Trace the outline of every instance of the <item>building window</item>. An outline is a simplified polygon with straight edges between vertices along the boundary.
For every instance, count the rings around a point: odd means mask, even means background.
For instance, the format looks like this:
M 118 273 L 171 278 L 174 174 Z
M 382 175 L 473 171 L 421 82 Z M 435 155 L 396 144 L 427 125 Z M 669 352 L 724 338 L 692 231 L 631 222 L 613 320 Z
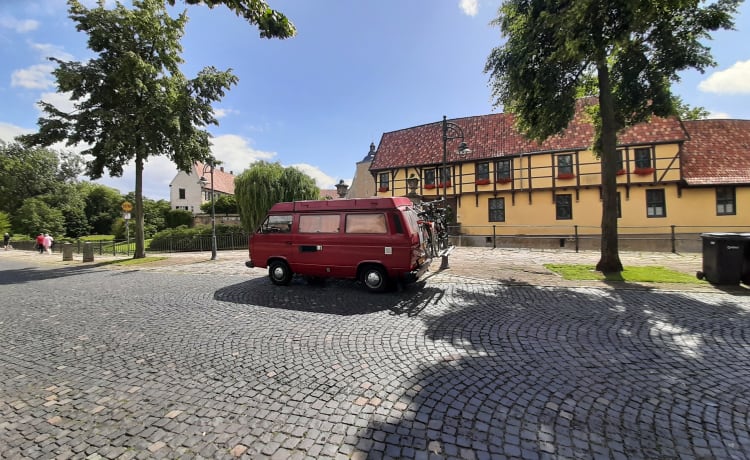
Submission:
M 486 181 L 485 183 L 489 182 L 490 175 L 490 171 L 489 162 L 483 162 L 477 164 L 476 169 L 476 174 L 475 181 Z
M 509 182 L 511 179 L 511 159 L 503 159 L 495 162 L 495 182 Z
M 186 189 L 182 188 L 179 188 L 178 191 L 179 195 L 179 199 L 185 199 L 186 197 Z
M 489 215 L 489 222 L 505 222 L 505 198 L 490 198 L 488 203 Z
M 616 162 L 617 174 L 620 175 L 625 174 L 624 159 L 624 152 L 621 148 L 616 151 Z
M 651 153 L 651 148 L 636 148 L 634 154 L 635 166 L 636 170 L 646 170 L 652 168 Z
M 556 196 L 556 220 L 572 220 L 572 194 L 560 194 Z
M 446 187 L 450 187 L 451 185 L 451 167 L 446 167 L 444 168 L 438 168 L 441 172 L 439 180 L 439 186 Z
M 434 188 L 436 184 L 435 177 L 435 170 L 433 169 L 428 169 L 423 171 L 423 186 L 426 188 Z
M 716 209 L 717 215 L 736 215 L 736 196 L 734 187 L 716 187 Z
M 665 198 L 665 194 L 663 189 L 650 189 L 646 191 L 647 218 L 662 217 L 666 217 Z
M 389 190 L 390 177 L 389 173 L 385 172 L 387 173 L 380 173 L 379 176 L 379 192 L 385 192 Z
M 568 178 L 573 177 L 573 171 L 572 154 L 565 154 L 563 155 L 558 155 L 557 158 L 558 178 Z

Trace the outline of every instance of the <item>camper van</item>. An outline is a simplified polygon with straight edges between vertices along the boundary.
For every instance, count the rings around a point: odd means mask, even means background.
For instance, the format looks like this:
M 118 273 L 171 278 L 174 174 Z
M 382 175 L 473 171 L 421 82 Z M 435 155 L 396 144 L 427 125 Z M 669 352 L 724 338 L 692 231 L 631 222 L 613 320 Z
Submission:
M 426 271 L 431 261 L 425 250 L 413 202 L 405 197 L 373 198 L 286 202 L 274 204 L 260 227 L 250 238 L 248 267 L 268 268 L 269 279 L 276 285 L 288 285 L 295 274 L 313 278 L 340 278 L 360 280 L 369 291 L 382 292 L 395 282 L 413 282 Z

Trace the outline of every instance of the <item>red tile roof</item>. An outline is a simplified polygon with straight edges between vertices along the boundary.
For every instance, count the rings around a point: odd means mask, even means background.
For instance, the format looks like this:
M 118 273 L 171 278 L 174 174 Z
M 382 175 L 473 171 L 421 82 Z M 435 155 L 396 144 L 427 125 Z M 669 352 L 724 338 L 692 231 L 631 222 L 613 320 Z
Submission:
M 690 139 L 684 143 L 681 159 L 682 175 L 688 185 L 705 185 L 750 183 L 750 120 L 733 120 L 718 119 L 712 120 L 684 121 Z
M 336 189 L 320 189 L 320 199 L 326 200 L 329 199 L 338 199 L 340 198 L 338 194 Z
M 529 140 L 513 127 L 514 115 L 505 113 L 477 116 L 448 120 L 461 128 L 471 153 L 461 156 L 456 151 L 460 140 L 448 140 L 447 162 L 452 163 L 550 151 L 581 150 L 589 149 L 594 135 L 594 129 L 585 112 L 580 109 L 583 104 L 579 104 L 579 109 L 568 127 L 562 134 L 551 137 L 541 143 Z M 442 121 L 386 133 L 382 135 L 375 157 L 370 169 L 374 171 L 408 166 L 437 165 L 442 163 Z M 678 119 L 654 117 L 651 122 L 639 124 L 624 130 L 617 141 L 621 145 L 640 145 L 683 141 L 687 136 Z
M 228 172 L 223 171 L 223 168 L 217 166 L 213 172 L 214 190 L 223 194 L 234 195 L 235 191 L 234 180 L 235 176 Z M 204 175 L 204 163 L 196 162 L 194 166 L 195 167 L 195 171 L 199 178 L 203 175 L 207 182 L 205 188 L 211 189 L 211 179 L 210 166 L 206 168 L 206 172 Z

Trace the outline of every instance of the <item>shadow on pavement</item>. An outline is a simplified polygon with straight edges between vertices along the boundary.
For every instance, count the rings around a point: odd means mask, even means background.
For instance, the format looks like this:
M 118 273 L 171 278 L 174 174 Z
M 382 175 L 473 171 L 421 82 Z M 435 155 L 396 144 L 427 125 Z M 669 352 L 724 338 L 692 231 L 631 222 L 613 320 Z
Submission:
M 719 414 L 746 413 L 750 403 L 746 382 L 750 359 L 747 354 L 746 331 L 750 329 L 748 310 L 727 300 L 716 303 L 680 293 L 636 290 L 568 289 L 491 285 L 476 289 L 450 291 L 447 308 L 421 317 L 427 326 L 425 341 L 412 346 L 415 354 L 429 355 L 424 349 L 440 350 L 444 358 L 402 376 L 404 388 L 396 394 L 376 396 L 393 402 L 392 407 L 376 407 L 370 425 L 360 431 L 357 450 L 392 457 L 413 457 L 419 452 L 451 458 L 536 458 L 547 455 L 551 458 L 667 458 L 690 457 L 723 458 L 750 456 L 750 444 L 734 441 L 750 437 L 745 417 L 723 417 Z
M 0 285 L 5 285 L 32 282 L 80 275 L 91 272 L 98 267 L 98 263 L 84 266 L 72 266 L 49 268 L 51 267 L 34 267 L 12 268 L 0 270 Z

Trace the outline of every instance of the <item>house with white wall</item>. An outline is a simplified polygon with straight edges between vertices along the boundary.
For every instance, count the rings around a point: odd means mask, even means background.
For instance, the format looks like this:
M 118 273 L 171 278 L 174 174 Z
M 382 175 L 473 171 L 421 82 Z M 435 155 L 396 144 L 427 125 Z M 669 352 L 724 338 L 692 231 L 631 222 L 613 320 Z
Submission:
M 211 167 L 197 161 L 192 167 L 190 174 L 180 170 L 170 184 L 170 209 L 180 209 L 189 211 L 196 215 L 201 213 L 200 204 L 211 200 L 212 182 Z M 234 176 L 232 171 L 226 172 L 222 166 L 217 166 L 213 173 L 213 189 L 216 199 L 222 195 L 234 195 Z M 200 183 L 201 176 L 205 178 L 205 185 Z

